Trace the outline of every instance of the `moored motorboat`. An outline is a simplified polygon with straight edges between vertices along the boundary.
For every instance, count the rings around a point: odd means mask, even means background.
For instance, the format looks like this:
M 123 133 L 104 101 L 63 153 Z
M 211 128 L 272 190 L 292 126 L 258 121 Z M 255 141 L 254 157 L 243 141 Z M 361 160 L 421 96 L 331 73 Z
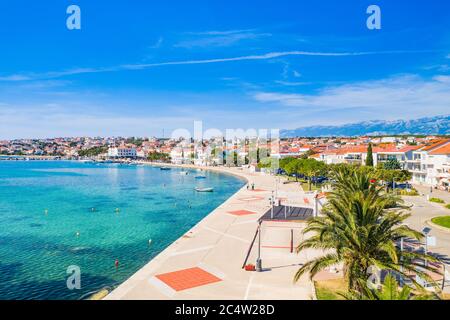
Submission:
M 199 187 L 195 188 L 195 191 L 200 192 L 212 192 L 215 190 L 212 188 L 197 188 Z
M 196 176 L 195 179 L 206 179 L 206 176 L 198 175 L 200 176 Z
M 168 167 L 161 167 L 160 170 L 167 171 L 172 169 Z

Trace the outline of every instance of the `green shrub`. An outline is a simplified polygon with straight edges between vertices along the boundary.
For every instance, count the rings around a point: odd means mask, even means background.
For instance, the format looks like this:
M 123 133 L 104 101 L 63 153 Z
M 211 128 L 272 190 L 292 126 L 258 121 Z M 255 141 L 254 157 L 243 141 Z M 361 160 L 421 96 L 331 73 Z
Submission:
M 389 193 L 387 196 L 387 200 L 385 205 L 385 209 L 399 208 L 403 203 L 403 199 L 398 195 L 397 194 Z
M 450 209 L 450 204 L 445 205 L 446 208 L 449 209 Z
M 418 196 L 419 194 L 419 193 L 416 189 L 412 189 L 408 191 L 409 190 L 404 189 L 399 191 L 398 190 L 398 194 L 402 196 Z
M 441 204 L 445 203 L 444 200 L 443 200 L 439 198 L 430 198 L 429 201 L 432 202 L 437 203 L 441 203 Z

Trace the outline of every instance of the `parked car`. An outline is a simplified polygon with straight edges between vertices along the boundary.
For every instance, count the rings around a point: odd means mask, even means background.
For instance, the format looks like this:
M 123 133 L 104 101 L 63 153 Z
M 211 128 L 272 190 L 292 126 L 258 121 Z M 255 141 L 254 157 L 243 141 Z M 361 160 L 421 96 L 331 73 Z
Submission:
M 319 176 L 317 177 L 313 177 L 311 178 L 311 182 L 316 183 L 323 183 L 329 180 L 328 179 L 328 178 L 323 176 Z
M 400 189 L 404 190 L 407 189 L 411 189 L 413 188 L 411 184 L 407 183 L 398 183 L 388 182 L 387 185 L 388 188 L 391 189 Z

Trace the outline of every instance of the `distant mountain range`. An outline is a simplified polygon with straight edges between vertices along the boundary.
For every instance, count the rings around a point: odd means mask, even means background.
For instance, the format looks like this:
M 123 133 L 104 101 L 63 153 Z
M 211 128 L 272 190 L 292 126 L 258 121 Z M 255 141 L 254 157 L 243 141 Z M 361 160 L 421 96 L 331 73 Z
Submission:
M 402 120 L 388 121 L 378 120 L 361 122 L 357 123 L 333 126 L 314 126 L 302 127 L 292 130 L 281 130 L 280 134 L 282 138 L 295 137 L 314 137 L 337 136 L 347 136 L 345 137 L 368 135 L 372 136 L 391 135 L 450 135 L 450 115 L 429 117 L 413 120 Z

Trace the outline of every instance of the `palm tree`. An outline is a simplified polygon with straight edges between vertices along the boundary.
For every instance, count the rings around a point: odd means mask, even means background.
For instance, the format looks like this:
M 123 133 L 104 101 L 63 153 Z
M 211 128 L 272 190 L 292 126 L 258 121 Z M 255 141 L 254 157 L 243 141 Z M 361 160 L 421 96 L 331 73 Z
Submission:
M 323 216 L 312 219 L 304 230 L 304 234 L 312 233 L 311 237 L 298 245 L 297 252 L 309 248 L 325 250 L 325 254 L 304 264 L 297 272 L 294 279 L 296 281 L 304 274 L 309 272 L 311 280 L 319 272 L 328 267 L 342 263 L 344 267 L 344 275 L 350 290 L 362 292 L 364 284 L 370 276 L 370 267 L 374 266 L 380 269 L 394 271 L 406 277 L 408 272 L 414 272 L 426 279 L 430 279 L 426 273 L 416 269 L 425 258 L 429 261 L 437 261 L 434 257 L 424 254 L 413 252 L 401 252 L 396 243 L 402 238 L 421 239 L 424 235 L 402 224 L 411 215 L 400 211 L 389 211 L 385 210 L 390 198 L 373 182 L 367 171 L 351 168 L 341 167 L 333 172 L 334 184 L 327 203 L 322 210 Z
M 362 292 L 351 291 L 351 292 L 341 294 L 345 299 L 350 300 L 436 300 L 440 298 L 437 295 L 428 293 L 421 292 L 420 294 L 412 294 L 413 289 L 407 286 L 400 288 L 398 283 L 394 276 L 388 275 L 384 280 L 383 284 L 378 288 L 370 288 L 364 285 Z

